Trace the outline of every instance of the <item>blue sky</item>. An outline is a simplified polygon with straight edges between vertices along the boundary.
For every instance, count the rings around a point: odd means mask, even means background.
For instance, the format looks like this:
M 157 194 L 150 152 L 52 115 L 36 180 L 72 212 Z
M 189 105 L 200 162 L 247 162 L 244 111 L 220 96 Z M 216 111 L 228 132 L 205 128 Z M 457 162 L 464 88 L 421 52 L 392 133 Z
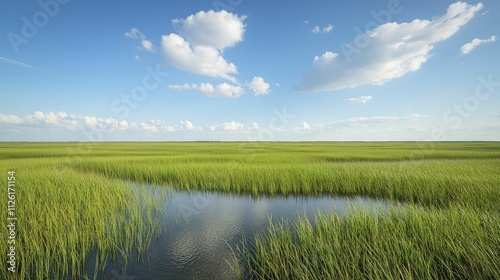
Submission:
M 500 25 L 500 2 L 491 0 L 478 2 L 389 0 L 385 1 L 265 1 L 233 0 L 197 1 L 94 1 L 58 0 L 22 1 L 6 0 L 0 4 L 0 114 L 0 141 L 94 141 L 125 140 L 129 141 L 228 140 L 256 141 L 301 140 L 363 141 L 380 140 L 432 141 L 453 140 L 500 140 L 500 81 L 498 29 Z

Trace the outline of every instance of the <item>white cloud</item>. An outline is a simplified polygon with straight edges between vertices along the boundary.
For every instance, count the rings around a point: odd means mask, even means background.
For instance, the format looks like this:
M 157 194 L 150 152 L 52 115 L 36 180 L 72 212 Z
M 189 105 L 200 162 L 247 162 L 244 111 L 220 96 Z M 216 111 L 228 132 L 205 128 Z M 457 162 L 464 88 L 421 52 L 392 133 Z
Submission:
M 338 55 L 337 53 L 329 52 L 325 52 L 321 57 L 317 56 L 314 57 L 313 62 L 313 66 L 320 69 L 323 68 L 328 67 L 332 62 Z
M 329 25 L 323 28 L 322 32 L 325 33 L 330 33 L 334 28 L 335 27 L 331 24 L 329 24 Z
M 172 33 L 172 34 L 162 36 L 162 40 L 163 54 L 167 62 L 171 65 L 185 71 L 207 76 L 221 78 L 236 82 L 236 79 L 230 75 L 232 74 L 238 74 L 237 68 L 233 63 L 229 63 L 223 58 L 215 47 L 203 45 L 196 45 L 192 47 L 190 43 L 180 36 Z
M 305 122 L 300 123 L 300 125 L 296 127 L 293 127 L 289 129 L 288 130 L 292 132 L 300 133 L 313 132 L 318 132 L 324 130 L 325 126 L 320 124 L 318 125 L 311 125 L 304 121 Z
M 177 29 L 180 35 L 187 41 L 194 45 L 202 45 L 215 47 L 217 49 L 222 50 L 225 48 L 234 46 L 237 43 L 243 40 L 245 29 L 245 25 L 243 22 L 246 16 L 239 16 L 236 14 L 230 13 L 224 10 L 217 12 L 211 10 L 207 12 L 201 11 L 195 14 L 189 16 L 185 19 L 174 19 L 172 22 Z
M 91 129 L 112 132 L 128 130 L 129 124 L 126 120 L 119 120 L 112 118 L 102 118 L 96 117 L 84 116 L 82 117 L 78 117 L 79 119 L 83 119 L 83 123 L 78 124 L 81 126 L 84 126 Z M 132 127 L 145 127 L 139 124 L 131 123 Z
M 314 29 L 311 29 L 311 32 L 315 34 L 324 33 L 330 33 L 334 28 L 335 27 L 331 24 L 330 24 L 325 27 L 321 28 L 317 25 L 312 28 Z
M 124 34 L 127 38 L 134 39 L 143 39 L 145 37 L 143 33 L 141 32 L 136 28 L 132 28 L 131 31 L 127 32 Z
M 242 130 L 244 129 L 244 125 L 238 122 L 232 121 L 230 122 L 224 122 L 223 127 L 224 130 L 229 131 L 235 131 Z
M 26 121 L 22 118 L 18 116 L 14 115 L 7 115 L 0 113 L 0 124 L 20 124 L 24 122 Z
M 83 122 L 83 118 L 72 114 L 68 115 L 67 113 L 63 112 L 54 113 L 54 112 L 45 113 L 37 110 L 34 114 L 21 117 L 20 116 L 0 114 L 0 125 L 19 125 L 28 127 L 37 126 L 60 127 L 69 130 L 75 130 L 78 128 L 79 122 Z
M 194 130 L 195 128 L 191 121 L 187 121 L 188 120 L 184 121 L 181 121 L 181 123 L 185 129 L 186 128 L 188 130 Z
M 178 90 L 183 91 L 181 90 L 186 90 L 197 89 L 198 87 L 198 85 L 196 84 L 192 84 L 184 83 L 186 84 L 178 85 L 169 85 L 168 87 L 171 89 Z
M 491 36 L 487 39 L 480 39 L 476 38 L 474 39 L 469 43 L 463 45 L 460 49 L 461 53 L 464 54 L 468 54 L 478 46 L 485 43 L 495 42 L 496 40 L 496 36 Z
M 155 52 L 156 48 L 150 40 L 148 40 L 146 36 L 136 28 L 132 28 L 131 31 L 124 33 L 124 35 L 128 38 L 132 39 L 136 39 L 140 40 L 142 49 L 151 52 Z
M 252 81 L 246 84 L 247 87 L 254 91 L 254 95 L 262 95 L 269 94 L 270 90 L 270 85 L 264 81 L 265 80 L 261 77 L 254 77 Z
M 222 83 L 214 86 L 210 83 L 201 83 L 200 85 L 194 84 L 190 84 L 186 83 L 181 85 L 169 85 L 170 89 L 182 91 L 187 90 L 197 90 L 201 93 L 208 96 L 226 97 L 237 98 L 244 94 L 245 92 L 243 88 L 239 86 L 236 86 L 225 83 Z
M 184 19 L 173 19 L 172 23 L 176 29 L 178 34 L 172 33 L 161 36 L 161 55 L 165 62 L 170 65 L 183 71 L 215 78 L 221 78 L 236 83 L 237 81 L 233 75 L 238 73 L 237 67 L 232 63 L 228 62 L 223 56 L 223 52 L 225 48 L 232 47 L 244 39 L 246 16 L 234 14 L 223 10 L 216 12 L 212 10 L 207 12 L 203 11 L 191 15 Z M 139 29 L 134 27 L 129 31 L 124 34 L 127 38 L 140 40 L 140 49 L 152 52 L 156 52 L 157 48 Z M 136 60 L 140 61 L 140 57 L 136 56 Z
M 462 2 L 457 2 L 449 6 L 445 15 L 429 20 L 423 20 L 417 19 L 408 23 L 399 23 L 392 22 L 381 25 L 356 37 L 352 43 L 342 46 L 339 53 L 327 52 L 320 57 L 316 56 L 313 62 L 313 69 L 302 76 L 301 84 L 294 88 L 300 91 L 330 91 L 356 87 L 361 85 L 372 84 L 379 85 L 408 73 L 419 70 L 422 66 L 431 56 L 430 52 L 433 48 L 435 43 L 448 39 L 473 18 L 477 12 L 483 8 L 483 4 L 470 5 Z
M 155 48 L 151 41 L 147 40 L 142 40 L 141 43 L 142 47 L 146 50 L 150 52 L 154 52 L 155 50 Z
M 181 121 L 181 128 L 186 131 L 203 131 L 203 128 L 199 126 L 195 126 L 191 121 L 185 120 L 186 121 Z
M 28 127 L 40 127 L 47 126 L 53 128 L 57 128 L 75 131 L 84 128 L 96 130 L 117 131 L 121 131 L 125 130 L 129 127 L 129 123 L 125 120 L 120 121 L 113 118 L 103 118 L 70 114 L 63 112 L 56 112 L 58 113 L 50 112 L 47 113 L 38 111 L 33 114 L 22 117 L 11 115 L 6 115 L 0 114 L 0 124 L 20 125 Z
M 5 129 L 12 131 L 44 131 L 50 132 L 59 131 L 77 131 L 98 132 L 97 134 L 104 139 L 118 139 L 112 137 L 130 136 L 132 132 L 137 135 L 154 135 L 178 133 L 187 132 L 206 132 L 229 133 L 232 135 L 237 132 L 246 134 L 253 130 L 261 130 L 259 124 L 255 122 L 247 128 L 243 123 L 232 121 L 224 122 L 220 124 L 208 124 L 204 127 L 195 125 L 192 121 L 184 120 L 176 124 L 169 124 L 163 120 L 153 119 L 145 121 L 130 122 L 126 120 L 120 120 L 112 118 L 103 118 L 95 116 L 87 116 L 70 114 L 63 112 L 44 112 L 38 111 L 30 115 L 23 116 L 9 115 L 0 113 L 0 130 Z
M 226 83 L 219 84 L 215 86 L 209 83 L 202 83 L 199 87 L 199 91 L 203 94 L 207 95 L 208 96 L 213 96 L 226 97 L 237 98 L 244 94 L 244 90 L 242 87 L 230 85 Z
M 171 34 L 162 36 L 162 40 L 163 55 L 167 63 L 181 70 L 201 75 L 218 78 L 222 78 L 235 83 L 236 79 L 232 74 L 238 74 L 237 67 L 232 63 L 225 60 L 222 53 L 225 48 L 231 47 L 244 40 L 245 26 L 244 21 L 246 17 L 224 11 L 216 12 L 212 10 L 207 12 L 201 11 L 184 19 L 175 19 L 171 22 L 180 34 Z
M 134 59 L 137 61 L 141 62 L 143 60 L 137 55 L 135 55 Z
M 144 123 L 145 122 L 140 122 L 136 124 L 145 132 L 152 133 L 157 133 L 158 131 L 158 127 L 152 124 Z
M 57 125 L 61 119 L 64 119 L 67 115 L 67 114 L 63 112 L 57 113 L 57 114 L 52 112 L 46 113 L 44 113 L 39 111 L 34 113 L 34 118 L 47 124 L 53 125 Z
M 90 127 L 91 128 L 96 128 L 98 124 L 98 118 L 96 117 L 91 117 L 85 116 L 84 119 L 86 126 Z
M 371 100 L 372 100 L 372 96 L 362 96 L 355 98 L 351 98 L 344 100 L 350 103 L 366 103 Z

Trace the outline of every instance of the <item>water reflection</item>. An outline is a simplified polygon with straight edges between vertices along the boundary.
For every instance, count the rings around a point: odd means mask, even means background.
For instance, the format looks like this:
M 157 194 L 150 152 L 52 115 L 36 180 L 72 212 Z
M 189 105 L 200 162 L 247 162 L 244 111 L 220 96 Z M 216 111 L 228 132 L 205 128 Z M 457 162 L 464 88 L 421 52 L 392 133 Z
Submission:
M 209 279 L 235 279 L 226 261 L 232 257 L 228 245 L 234 246 L 242 241 L 242 237 L 251 238 L 256 231 L 265 230 L 269 224 L 269 217 L 273 216 L 273 222 L 282 219 L 293 221 L 300 214 L 305 214 L 311 220 L 320 211 L 341 214 L 347 210 L 349 206 L 368 208 L 377 211 L 388 208 L 389 204 L 382 200 L 359 197 L 344 198 L 323 196 L 319 197 L 268 197 L 264 196 L 254 197 L 250 195 L 233 195 L 213 192 L 179 191 L 172 188 L 164 205 L 166 215 L 162 220 L 164 224 L 164 230 L 158 239 L 153 240 L 150 248 L 144 255 L 141 261 L 130 263 L 120 277 L 116 277 L 116 268 L 112 266 L 104 272 L 104 279 Z

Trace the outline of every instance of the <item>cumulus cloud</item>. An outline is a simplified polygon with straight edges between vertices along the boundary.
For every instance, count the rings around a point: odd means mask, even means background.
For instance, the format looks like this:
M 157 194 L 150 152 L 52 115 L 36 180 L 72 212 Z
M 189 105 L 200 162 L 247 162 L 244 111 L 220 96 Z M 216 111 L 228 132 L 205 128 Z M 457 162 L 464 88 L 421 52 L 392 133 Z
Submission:
M 461 53 L 464 54 L 468 54 L 478 46 L 482 44 L 494 42 L 496 41 L 496 36 L 490 36 L 489 38 L 485 39 L 480 39 L 476 38 L 472 40 L 472 41 L 468 43 L 463 45 L 460 49 Z
M 247 87 L 253 91 L 255 95 L 269 94 L 269 84 L 260 77 L 255 77 L 250 83 L 244 84 L 238 83 L 234 75 L 239 74 L 236 65 L 226 60 L 223 55 L 225 49 L 232 47 L 243 41 L 246 26 L 244 22 L 246 16 L 232 13 L 224 10 L 218 11 L 209 10 L 192 14 L 183 19 L 173 19 L 172 24 L 177 32 L 161 36 L 161 56 L 167 64 L 180 70 L 200 75 L 227 80 L 237 85 L 231 85 L 224 83 L 215 86 L 209 83 L 201 84 L 169 85 L 172 90 L 191 90 L 195 89 L 206 95 L 215 96 L 238 97 L 245 93 L 243 87 Z M 155 52 L 156 48 L 138 28 L 134 28 L 124 34 L 127 38 L 141 40 L 141 49 Z M 141 61 L 140 56 L 135 56 L 136 60 Z
M 317 25 L 312 28 L 311 31 L 313 34 L 326 33 L 330 33 L 334 28 L 335 27 L 331 24 L 330 24 L 325 27 L 321 28 Z
M 120 121 L 113 118 L 102 118 L 69 114 L 65 112 L 45 112 L 37 111 L 35 113 L 21 117 L 17 116 L 0 114 L 0 124 L 13 125 L 20 125 L 32 127 L 35 126 L 45 126 L 70 130 L 77 130 L 82 128 L 106 130 L 123 130 L 128 128 L 128 122 L 124 120 Z
M 244 90 L 242 87 L 230 85 L 226 83 L 219 84 L 215 86 L 209 83 L 202 83 L 199 87 L 199 91 L 203 94 L 210 96 L 228 97 L 235 98 L 239 97 L 244 94 Z
M 237 67 L 232 63 L 227 62 L 221 55 L 219 51 L 215 47 L 206 45 L 192 45 L 182 37 L 176 34 L 172 33 L 171 34 L 162 36 L 163 55 L 167 63 L 182 70 L 193 73 L 206 76 L 226 79 L 233 82 L 237 80 L 230 74 L 238 74 Z
M 32 116 L 28 116 L 28 119 L 31 120 L 42 122 L 46 124 L 52 125 L 56 125 L 64 122 L 67 121 L 68 114 L 64 112 L 60 112 L 56 113 L 52 112 L 46 113 L 40 112 L 42 111 L 36 111 Z
M 174 19 L 172 22 L 181 36 L 187 41 L 194 45 L 203 45 L 215 47 L 216 49 L 223 50 L 224 48 L 231 47 L 243 40 L 245 29 L 245 25 L 243 22 L 247 16 L 239 16 L 224 10 L 217 12 L 211 10 L 207 12 L 201 11 L 195 14 L 189 16 L 185 19 Z
M 150 40 L 148 40 L 146 36 L 136 28 L 135 27 L 131 29 L 131 31 L 125 33 L 124 35 L 128 38 L 132 39 L 136 39 L 140 40 L 140 42 L 142 49 L 151 52 L 155 52 L 156 48 Z
M 95 117 L 83 116 L 83 122 L 85 127 L 96 130 L 103 130 L 112 132 L 119 131 L 123 131 L 127 129 L 128 129 L 129 125 L 128 121 L 124 120 L 119 120 L 112 118 L 103 118 Z M 80 126 L 82 126 L 81 123 Z
M 145 132 L 154 133 L 158 132 L 158 127 L 152 124 L 144 123 L 145 122 L 140 122 L 136 124 Z
M 212 10 L 207 12 L 201 11 L 184 19 L 173 19 L 172 23 L 178 32 L 178 34 L 173 33 L 162 36 L 162 40 L 163 55 L 167 63 L 184 71 L 206 76 L 220 78 L 235 82 L 237 81 L 232 75 L 238 73 L 237 68 L 234 64 L 225 60 L 222 53 L 225 48 L 232 47 L 244 39 L 245 26 L 244 21 L 246 17 L 231 13 L 223 10 L 216 12 Z
M 306 122 L 304 122 L 302 123 L 300 128 L 303 130 L 309 130 L 311 129 L 310 125 Z
M 211 125 L 207 125 L 207 130 L 210 132 L 243 132 L 247 133 L 250 129 L 255 129 L 255 124 L 248 128 L 247 130 L 243 124 L 235 121 L 228 121 L 230 122 L 225 122 L 221 124 Z
M 301 83 L 294 88 L 299 91 L 330 91 L 356 87 L 361 85 L 372 84 L 379 85 L 412 72 L 419 70 L 422 66 L 431 56 L 430 52 L 436 43 L 447 39 L 456 33 L 459 29 L 470 21 L 483 6 L 482 2 L 472 5 L 462 2 L 455 2 L 448 7 L 446 14 L 431 20 L 424 20 L 416 19 L 408 23 L 400 23 L 390 22 L 379 26 L 356 37 L 352 43 L 341 46 L 339 53 L 329 52 L 314 58 L 312 70 L 302 76 Z
M 244 129 L 244 125 L 238 122 L 232 121 L 230 122 L 224 122 L 223 127 L 224 130 L 229 131 L 235 131 L 242 130 Z
M 261 127 L 258 123 L 254 122 L 247 126 L 242 123 L 233 120 L 216 124 L 208 124 L 201 126 L 197 125 L 189 120 L 183 120 L 176 123 L 170 124 L 163 120 L 153 119 L 142 121 L 131 121 L 93 116 L 77 115 L 64 112 L 44 112 L 38 111 L 33 114 L 22 116 L 4 114 L 0 113 L 0 132 L 5 131 L 30 132 L 34 131 L 43 132 L 55 132 L 72 131 L 90 133 L 93 135 L 99 135 L 99 140 L 118 139 L 132 135 L 137 135 L 149 137 L 163 137 L 168 136 L 179 137 L 194 133 L 208 133 L 204 135 L 207 135 L 214 133 L 231 135 L 233 136 L 247 134 L 252 131 L 260 131 Z
M 183 120 L 185 121 L 180 121 L 180 125 L 170 126 L 163 126 L 164 130 L 170 132 L 174 131 L 195 132 L 203 131 L 204 129 L 200 126 L 194 125 L 193 122 L 192 122 L 188 120 Z
M 0 124 L 20 124 L 24 122 L 23 118 L 20 117 L 15 115 L 7 115 L 0 113 Z
M 270 85 L 264 81 L 265 80 L 261 77 L 254 77 L 252 81 L 247 83 L 246 82 L 246 86 L 254 92 L 254 95 L 262 95 L 269 94 L 270 90 Z
M 170 89 L 182 91 L 187 90 L 196 90 L 205 95 L 210 96 L 229 97 L 234 98 L 238 98 L 246 92 L 242 86 L 234 85 L 223 83 L 216 85 L 209 83 L 193 84 L 186 83 L 184 84 L 177 84 L 169 85 Z M 256 96 L 261 95 L 269 94 L 270 90 L 270 85 L 264 81 L 263 77 L 254 77 L 252 81 L 247 83 L 243 85 L 252 90 Z
M 239 86 L 231 85 L 226 83 L 222 83 L 217 85 L 214 85 L 210 83 L 201 83 L 200 85 L 196 84 L 190 84 L 186 83 L 181 85 L 169 85 L 169 88 L 172 89 L 181 91 L 188 90 L 197 90 L 201 93 L 208 96 L 219 97 L 223 97 L 238 98 L 245 93 L 245 89 Z
M 372 100 L 372 96 L 362 96 L 355 98 L 351 98 L 344 100 L 350 103 L 366 103 L 371 100 Z
M 300 125 L 295 127 L 290 128 L 289 131 L 299 133 L 318 132 L 324 129 L 325 127 L 325 126 L 320 124 L 312 125 L 304 121 L 305 122 L 300 123 Z

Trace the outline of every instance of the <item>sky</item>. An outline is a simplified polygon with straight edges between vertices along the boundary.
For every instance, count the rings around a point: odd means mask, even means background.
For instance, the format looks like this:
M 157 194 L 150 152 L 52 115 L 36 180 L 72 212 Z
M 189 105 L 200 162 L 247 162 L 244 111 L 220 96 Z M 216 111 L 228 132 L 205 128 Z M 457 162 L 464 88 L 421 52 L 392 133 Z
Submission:
M 199 1 L 108 1 L 50 0 L 28 1 L 3 0 L 0 7 L 0 141 L 349 141 L 500 141 L 500 47 L 497 36 L 500 23 L 500 2 L 493 0 L 459 2 L 426 0 L 280 1 L 221 0 Z

